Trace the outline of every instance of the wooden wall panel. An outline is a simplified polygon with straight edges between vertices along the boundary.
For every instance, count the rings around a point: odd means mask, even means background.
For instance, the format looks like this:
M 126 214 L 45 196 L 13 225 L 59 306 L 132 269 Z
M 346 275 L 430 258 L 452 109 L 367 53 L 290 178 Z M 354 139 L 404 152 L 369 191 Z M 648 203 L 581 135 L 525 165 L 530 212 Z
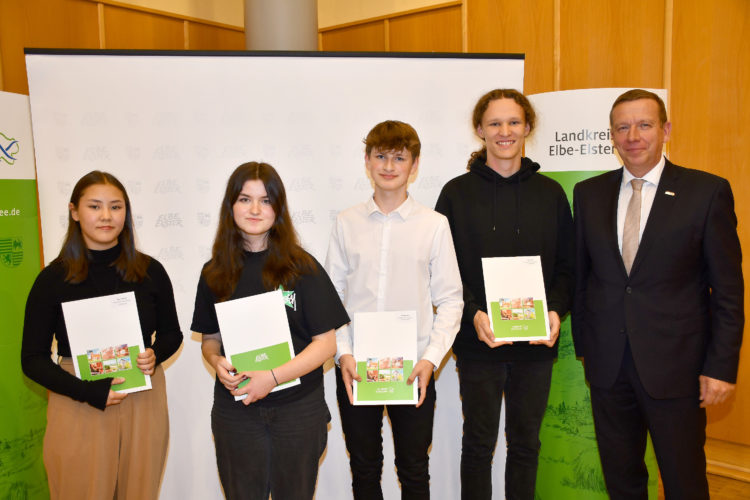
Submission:
M 384 21 L 376 21 L 348 27 L 341 28 L 323 32 L 321 36 L 322 45 L 321 50 L 328 51 L 386 51 Z
M 665 7 L 664 0 L 630 0 L 626 2 L 600 1 L 561 1 L 560 22 L 560 90 L 603 87 L 636 87 L 663 88 L 664 32 Z
M 244 25 L 244 0 L 89 0 L 95 2 L 114 5 L 132 10 L 159 14 L 171 18 L 193 21 L 203 24 L 208 24 L 241 30 Z
M 529 93 L 545 92 L 554 90 L 554 0 L 472 0 L 467 3 L 468 52 L 521 53 L 526 53 L 524 92 Z
M 153 49 L 178 50 L 185 49 L 183 21 L 169 18 L 164 16 L 104 5 L 104 27 L 105 39 L 104 48 L 109 49 Z
M 743 268 L 745 279 L 745 306 L 746 316 L 750 311 L 750 258 L 750 198 L 746 194 L 750 186 L 750 125 L 747 118 L 750 107 L 750 3 L 745 0 L 715 0 L 711 2 L 697 2 L 686 0 L 675 0 L 672 72 L 672 94 L 671 117 L 673 122 L 670 155 L 675 162 L 714 173 L 730 180 L 735 196 L 735 209 L 738 216 L 740 237 L 745 256 Z M 708 436 L 715 438 L 750 445 L 750 340 L 746 323 L 737 394 L 733 404 L 709 409 Z
M 192 50 L 245 50 L 245 39 L 244 32 L 203 24 L 193 22 L 189 22 L 188 27 L 188 48 Z
M 413 12 L 419 10 L 427 10 L 446 3 L 451 0 L 321 0 L 317 0 L 318 8 L 318 24 L 320 28 L 326 29 L 359 23 L 366 19 L 372 20 L 392 17 L 395 12 Z
M 447 8 L 432 10 L 394 18 L 389 21 L 389 50 L 400 52 L 462 52 L 462 27 L 461 6 L 455 6 Z
M 0 0 L 0 63 L 2 63 L 2 90 L 24 94 L 28 94 L 24 52 L 24 47 L 50 48 L 99 48 L 97 17 L 97 7 L 95 3 L 79 0 Z

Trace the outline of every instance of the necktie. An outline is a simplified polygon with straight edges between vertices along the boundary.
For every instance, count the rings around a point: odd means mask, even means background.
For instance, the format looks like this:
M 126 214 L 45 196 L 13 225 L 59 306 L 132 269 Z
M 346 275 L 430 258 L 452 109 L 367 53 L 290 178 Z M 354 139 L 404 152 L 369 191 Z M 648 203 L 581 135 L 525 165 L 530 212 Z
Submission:
M 632 179 L 631 186 L 633 191 L 627 207 L 623 233 L 622 252 L 622 257 L 626 270 L 629 276 L 635 257 L 639 243 L 641 204 L 641 192 L 642 186 L 645 181 L 642 179 Z

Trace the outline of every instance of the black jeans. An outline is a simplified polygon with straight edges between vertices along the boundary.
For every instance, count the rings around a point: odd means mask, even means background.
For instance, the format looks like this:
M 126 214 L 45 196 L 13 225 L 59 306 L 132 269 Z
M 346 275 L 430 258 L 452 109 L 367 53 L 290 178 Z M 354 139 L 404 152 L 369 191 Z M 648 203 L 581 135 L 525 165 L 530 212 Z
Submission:
M 365 406 L 354 406 L 350 404 L 341 375 L 340 368 L 336 367 L 337 397 L 346 446 L 349 453 L 354 499 L 359 500 L 383 499 L 381 480 L 383 464 L 382 437 L 383 405 Z M 433 420 L 436 397 L 434 378 L 431 378 L 424 403 L 418 409 L 413 405 L 386 405 L 393 433 L 395 458 L 398 478 L 401 485 L 401 499 L 430 499 L 428 450 L 432 441 Z
M 505 394 L 506 406 L 505 432 L 507 444 L 507 451 L 505 475 L 505 491 L 507 500 L 533 500 L 540 447 L 539 432 L 547 403 L 550 387 L 553 360 L 532 361 L 494 362 L 458 359 L 457 363 L 464 418 L 461 465 L 461 495 L 464 500 L 489 500 L 492 496 L 492 460 L 498 436 L 502 398 Z
M 237 408 L 226 409 L 214 407 L 212 411 L 212 427 L 215 443 L 219 474 L 226 499 L 268 500 L 271 493 L 273 500 L 308 500 L 313 498 L 320 459 L 327 443 L 327 426 L 330 416 L 321 385 L 311 393 L 298 400 L 276 407 L 262 407 L 252 404 L 246 407 L 240 401 Z

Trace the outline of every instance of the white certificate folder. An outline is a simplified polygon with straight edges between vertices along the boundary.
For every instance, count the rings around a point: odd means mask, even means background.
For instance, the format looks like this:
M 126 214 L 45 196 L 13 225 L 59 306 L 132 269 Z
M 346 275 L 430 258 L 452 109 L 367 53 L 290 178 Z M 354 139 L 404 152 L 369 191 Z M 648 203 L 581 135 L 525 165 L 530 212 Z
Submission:
M 417 324 L 415 311 L 387 311 L 385 312 L 363 312 L 354 314 L 353 323 L 353 353 L 356 363 L 357 371 L 363 382 L 354 381 L 353 390 L 354 405 L 413 404 L 417 404 L 417 383 L 410 385 L 405 384 L 417 361 Z
M 255 371 L 270 370 L 284 364 L 295 357 L 288 321 L 285 302 L 281 290 L 265 293 L 217 303 L 215 307 L 225 353 L 226 357 L 238 371 Z M 299 378 L 279 385 L 270 392 L 292 387 L 300 384 Z M 247 395 L 235 396 L 235 400 L 244 399 Z M 244 386 L 248 380 L 239 385 Z
M 126 381 L 111 388 L 117 392 L 128 393 L 151 389 L 151 381 L 149 376 L 142 373 L 136 363 L 138 354 L 145 351 L 135 296 L 134 292 L 128 292 L 61 303 L 76 376 L 83 380 L 94 380 L 121 377 Z
M 517 341 L 550 340 L 550 331 L 547 304 L 540 256 L 531 256 L 482 258 L 482 262 L 487 303 L 487 311 L 496 341 Z

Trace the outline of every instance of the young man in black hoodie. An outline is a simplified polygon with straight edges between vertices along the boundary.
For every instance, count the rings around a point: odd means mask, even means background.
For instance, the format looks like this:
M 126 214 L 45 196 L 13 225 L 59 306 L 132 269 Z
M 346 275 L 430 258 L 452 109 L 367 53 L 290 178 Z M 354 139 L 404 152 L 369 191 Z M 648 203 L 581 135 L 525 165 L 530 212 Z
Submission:
M 507 448 L 505 486 L 507 499 L 533 500 L 540 444 L 539 433 L 548 398 L 553 361 L 556 357 L 560 320 L 569 310 L 574 286 L 573 223 L 569 204 L 562 188 L 557 182 L 539 174 L 539 165 L 522 156 L 524 140 L 534 128 L 535 114 L 527 98 L 515 90 L 497 89 L 486 94 L 478 101 L 473 114 L 473 126 L 486 145 L 470 157 L 468 172 L 448 182 L 437 199 L 436 210 L 447 217 L 450 224 L 464 289 L 464 310 L 460 329 L 453 346 L 457 359 L 464 420 L 461 467 L 462 499 L 491 499 L 492 458 L 497 440 L 502 396 L 506 399 L 506 430 Z M 548 306 L 551 337 L 549 341 L 515 342 L 496 342 L 488 319 L 481 259 L 486 257 L 529 256 L 540 254 Z

